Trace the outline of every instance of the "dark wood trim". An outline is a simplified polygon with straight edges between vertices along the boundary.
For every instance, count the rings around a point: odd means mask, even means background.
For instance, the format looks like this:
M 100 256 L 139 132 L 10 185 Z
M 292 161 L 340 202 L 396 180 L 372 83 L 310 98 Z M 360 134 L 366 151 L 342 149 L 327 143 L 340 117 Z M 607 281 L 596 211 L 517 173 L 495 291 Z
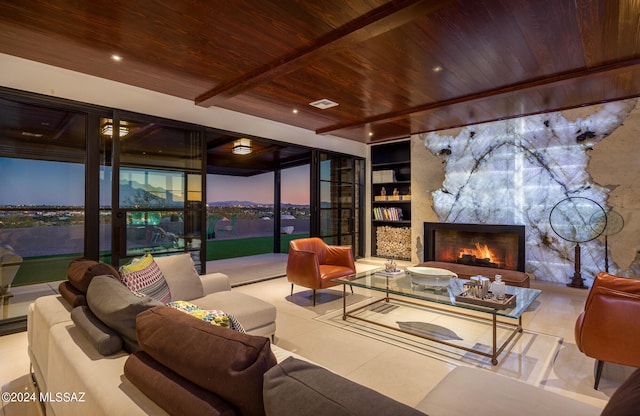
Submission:
M 561 73 L 556 75 L 532 80 L 499 88 L 466 95 L 447 100 L 407 108 L 403 110 L 376 115 L 351 122 L 338 123 L 327 127 L 316 129 L 316 134 L 329 134 L 336 131 L 361 127 L 367 124 L 396 121 L 420 113 L 462 103 L 467 103 L 485 98 L 511 94 L 520 91 L 548 86 L 552 84 L 582 79 L 595 76 L 610 75 L 636 70 L 640 70 L 640 57 L 596 67 Z M 529 114 L 517 114 L 507 118 L 521 117 Z M 562 109 L 546 109 L 545 112 L 558 111 Z M 417 131 L 410 134 L 419 134 L 423 131 Z M 496 121 L 494 120 L 484 120 L 481 122 Z M 458 126 L 450 126 L 449 128 Z
M 316 60 L 399 27 L 417 18 L 433 12 L 449 4 L 455 3 L 451 0 L 400 0 L 389 2 L 353 20 L 317 39 L 306 47 L 296 50 L 289 54 L 222 84 L 196 97 L 194 101 L 196 105 L 206 107 L 218 105 L 227 99 L 247 91 L 259 84 L 264 83 L 284 74 L 292 72 L 307 65 L 312 61 Z

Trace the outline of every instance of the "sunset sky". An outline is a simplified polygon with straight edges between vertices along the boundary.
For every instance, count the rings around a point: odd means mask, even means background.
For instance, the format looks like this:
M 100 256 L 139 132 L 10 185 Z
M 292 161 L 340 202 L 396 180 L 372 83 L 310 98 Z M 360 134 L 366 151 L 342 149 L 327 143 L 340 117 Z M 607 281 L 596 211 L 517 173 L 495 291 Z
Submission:
M 0 198 L 0 205 L 72 205 L 76 206 L 84 204 L 84 165 L 78 164 L 10 158 L 0 158 L 0 176 L 3 182 Z M 258 203 L 273 203 L 273 173 L 245 178 L 241 177 L 208 175 L 206 202 L 212 202 L 235 200 L 251 201 Z M 282 170 L 282 203 L 309 205 L 309 165 Z

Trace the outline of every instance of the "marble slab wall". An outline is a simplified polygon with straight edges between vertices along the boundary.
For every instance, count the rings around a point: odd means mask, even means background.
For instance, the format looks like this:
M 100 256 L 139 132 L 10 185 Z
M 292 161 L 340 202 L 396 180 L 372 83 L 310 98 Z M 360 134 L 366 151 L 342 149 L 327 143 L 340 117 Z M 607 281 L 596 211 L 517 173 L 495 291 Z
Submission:
M 640 107 L 634 99 L 571 110 L 537 115 L 412 136 L 412 260 L 417 263 L 423 259 L 422 223 L 426 221 L 491 224 L 517 224 L 526 226 L 526 270 L 539 280 L 568 283 L 574 275 L 574 242 L 566 241 L 555 233 L 549 222 L 549 214 L 557 203 L 569 197 L 586 197 L 602 207 L 604 212 L 614 211 L 624 219 L 624 227 L 618 233 L 607 237 L 607 260 L 610 273 L 639 277 L 640 221 Z M 605 240 L 602 235 L 590 241 L 581 243 L 581 273 L 586 285 L 590 284 L 596 273 L 605 269 Z

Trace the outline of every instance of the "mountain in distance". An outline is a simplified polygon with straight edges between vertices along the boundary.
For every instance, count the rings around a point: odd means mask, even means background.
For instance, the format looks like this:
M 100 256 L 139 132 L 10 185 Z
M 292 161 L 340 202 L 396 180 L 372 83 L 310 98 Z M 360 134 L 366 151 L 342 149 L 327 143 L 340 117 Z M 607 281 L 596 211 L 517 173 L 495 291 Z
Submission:
M 266 204 L 264 203 L 258 203 L 250 201 L 242 201 L 234 200 L 232 201 L 223 201 L 209 202 L 206 204 L 210 207 L 216 206 L 220 207 L 239 206 L 243 207 L 262 206 L 273 206 L 273 203 Z M 287 208 L 293 207 L 304 208 L 310 206 L 308 205 L 294 204 L 286 203 L 282 203 L 280 207 Z

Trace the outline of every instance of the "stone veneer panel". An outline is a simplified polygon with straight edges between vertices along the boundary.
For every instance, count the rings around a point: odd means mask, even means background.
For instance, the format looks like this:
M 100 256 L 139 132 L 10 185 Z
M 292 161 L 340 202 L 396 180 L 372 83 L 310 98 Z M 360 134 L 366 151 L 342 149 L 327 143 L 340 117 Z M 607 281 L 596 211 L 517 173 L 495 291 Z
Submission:
M 538 279 L 565 283 L 574 275 L 574 243 L 567 242 L 558 237 L 549 225 L 549 213 L 558 201 L 571 196 L 587 197 L 594 200 L 607 211 L 612 210 L 621 214 L 625 221 L 625 228 L 619 233 L 609 237 L 609 271 L 623 275 L 637 275 L 640 222 L 639 218 L 640 202 L 640 147 L 634 144 L 640 133 L 640 111 L 634 99 L 576 109 L 506 120 L 429 133 L 412 137 L 412 262 L 420 262 L 423 255 L 422 223 L 426 221 L 465 223 L 524 224 L 527 230 L 526 269 Z M 582 244 L 582 276 L 588 285 L 598 271 L 604 270 L 604 237 Z

